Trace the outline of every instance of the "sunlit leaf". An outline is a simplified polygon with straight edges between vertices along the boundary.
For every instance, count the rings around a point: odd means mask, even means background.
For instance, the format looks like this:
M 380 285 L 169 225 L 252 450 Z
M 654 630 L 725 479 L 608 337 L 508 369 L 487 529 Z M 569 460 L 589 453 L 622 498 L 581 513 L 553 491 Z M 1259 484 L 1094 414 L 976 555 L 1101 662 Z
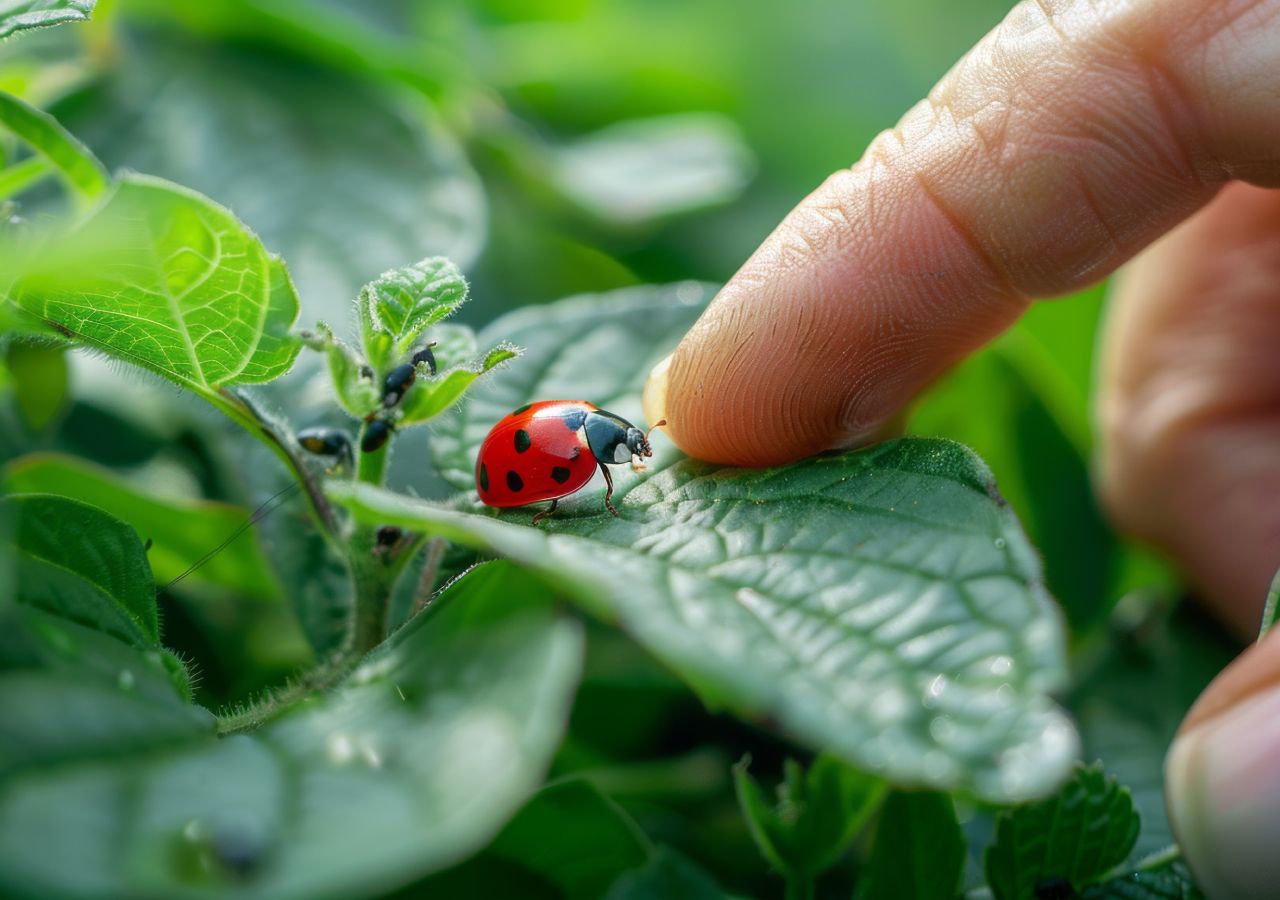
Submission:
M 282 266 L 268 255 L 257 238 L 227 211 L 195 193 L 157 179 L 131 175 L 123 180 L 107 203 L 83 227 L 52 243 L 27 267 L 12 293 L 19 306 L 48 323 L 66 330 L 78 341 L 156 373 L 206 396 L 224 386 L 269 380 L 289 370 L 300 346 L 287 332 L 297 314 L 297 302 Z

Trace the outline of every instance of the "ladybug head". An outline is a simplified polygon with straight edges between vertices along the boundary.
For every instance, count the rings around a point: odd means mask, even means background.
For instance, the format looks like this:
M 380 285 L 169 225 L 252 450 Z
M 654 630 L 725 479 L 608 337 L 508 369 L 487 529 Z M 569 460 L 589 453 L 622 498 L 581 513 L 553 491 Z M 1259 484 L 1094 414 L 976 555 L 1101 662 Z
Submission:
M 625 438 L 626 444 L 631 453 L 642 458 L 653 456 L 652 449 L 648 440 L 646 433 L 635 427 L 631 427 L 627 429 Z

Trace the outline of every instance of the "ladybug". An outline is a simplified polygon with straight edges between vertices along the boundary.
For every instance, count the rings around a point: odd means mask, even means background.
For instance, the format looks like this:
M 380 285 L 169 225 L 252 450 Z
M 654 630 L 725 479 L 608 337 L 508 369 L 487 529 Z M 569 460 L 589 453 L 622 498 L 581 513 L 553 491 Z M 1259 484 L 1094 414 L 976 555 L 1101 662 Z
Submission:
M 619 416 L 580 400 L 547 400 L 521 406 L 494 425 L 481 446 L 476 465 L 477 492 L 484 504 L 507 509 L 550 499 L 551 506 L 534 517 L 533 524 L 553 513 L 559 499 L 573 493 L 588 483 L 598 466 L 606 481 L 605 507 L 615 516 L 619 515 L 611 500 L 614 487 L 608 466 L 630 462 L 634 471 L 643 471 L 641 459 L 653 456 L 647 434 Z

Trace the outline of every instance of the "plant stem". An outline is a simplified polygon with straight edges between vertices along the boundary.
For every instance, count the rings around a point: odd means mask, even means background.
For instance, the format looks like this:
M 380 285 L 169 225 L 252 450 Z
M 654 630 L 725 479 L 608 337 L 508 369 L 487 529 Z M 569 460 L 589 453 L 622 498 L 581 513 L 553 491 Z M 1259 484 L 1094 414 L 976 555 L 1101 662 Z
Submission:
M 250 432 L 265 438 L 267 444 L 284 463 L 303 487 L 305 495 L 326 539 L 333 543 L 339 539 L 339 526 L 332 507 L 313 476 L 295 452 L 291 439 L 278 433 L 272 424 L 242 396 L 228 389 L 202 394 L 227 416 Z
M 358 525 L 349 541 L 349 560 L 355 588 L 355 606 L 348 652 L 361 655 L 379 644 L 386 635 L 388 610 L 392 586 L 404 566 L 377 553 L 377 527 L 368 525 Z M 384 479 L 391 439 L 375 451 L 358 450 L 356 469 L 356 480 L 381 487 Z M 358 445 L 362 445 L 369 426 L 367 422 L 361 429 Z

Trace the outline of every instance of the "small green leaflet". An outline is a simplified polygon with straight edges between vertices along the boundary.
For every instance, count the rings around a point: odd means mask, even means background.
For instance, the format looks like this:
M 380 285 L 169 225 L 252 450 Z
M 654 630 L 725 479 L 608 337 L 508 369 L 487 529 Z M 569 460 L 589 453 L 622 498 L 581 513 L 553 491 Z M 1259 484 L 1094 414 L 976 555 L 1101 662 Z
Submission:
M 997 820 L 995 840 L 983 856 L 987 882 L 996 900 L 1032 900 L 1036 885 L 1048 879 L 1063 879 L 1077 891 L 1095 882 L 1125 860 L 1136 841 L 1141 825 L 1128 791 L 1106 775 L 1101 765 L 1080 766 L 1054 796 L 1003 812 Z
M 778 786 L 776 803 L 771 803 L 748 770 L 749 758 L 735 766 L 733 771 L 738 800 L 757 845 L 776 870 L 789 876 L 811 879 L 830 867 L 844 854 L 875 811 L 886 791 L 884 782 L 861 773 L 829 755 L 820 755 L 807 771 L 795 760 L 786 760 L 784 782 Z
M 379 371 L 387 365 L 388 353 L 403 356 L 413 351 L 426 328 L 452 315 L 468 299 L 468 286 L 460 271 L 448 258 L 430 257 L 410 266 L 386 272 L 362 288 L 356 303 L 367 359 Z

